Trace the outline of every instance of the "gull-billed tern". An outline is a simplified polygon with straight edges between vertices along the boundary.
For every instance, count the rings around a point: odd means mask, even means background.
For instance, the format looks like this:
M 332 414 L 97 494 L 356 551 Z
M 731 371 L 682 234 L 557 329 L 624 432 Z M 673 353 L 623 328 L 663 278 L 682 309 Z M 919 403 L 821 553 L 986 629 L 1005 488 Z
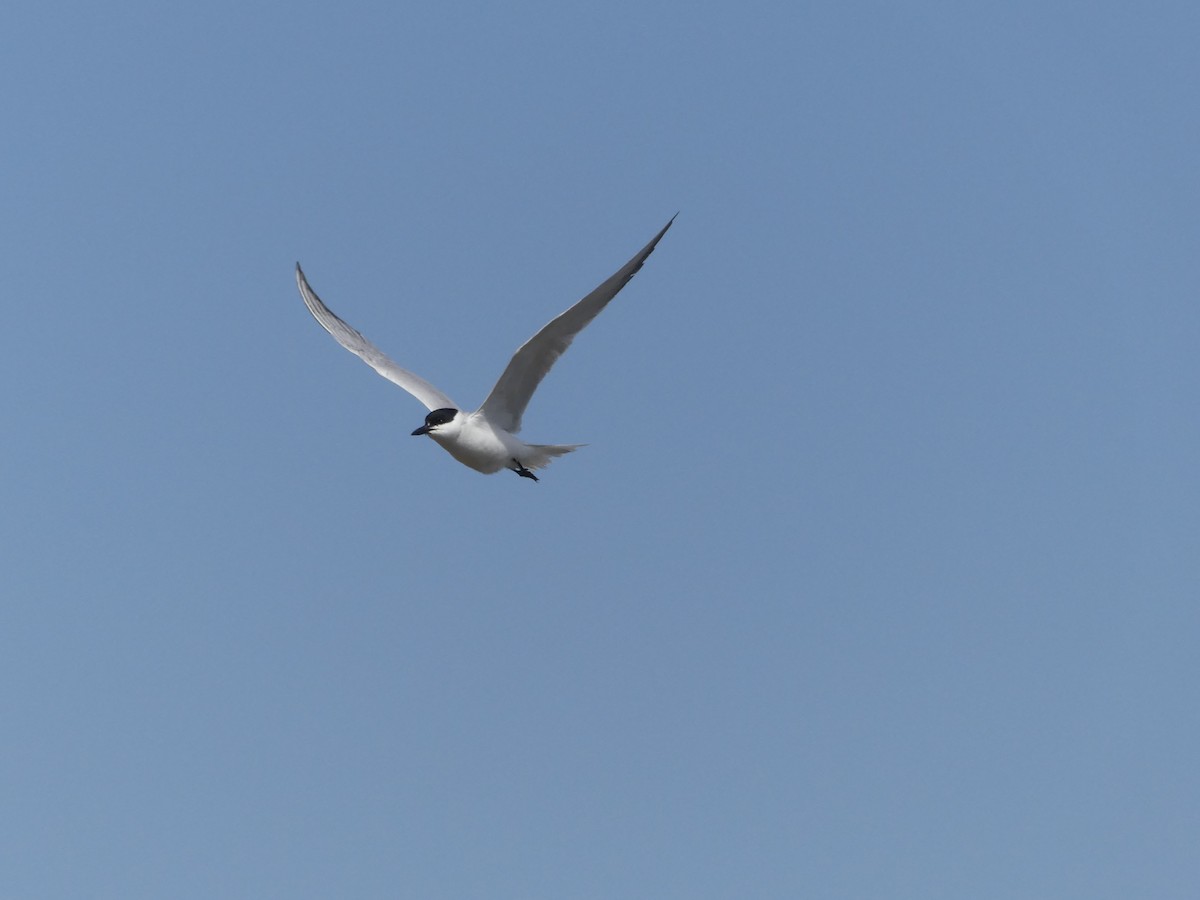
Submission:
M 673 222 L 674 218 L 624 266 L 576 304 L 551 321 L 518 349 L 478 411 L 464 413 L 452 399 L 428 382 L 396 364 L 359 333 L 326 307 L 309 285 L 298 263 L 295 276 L 301 295 L 310 312 L 341 346 L 358 356 L 381 375 L 410 393 L 431 411 L 412 435 L 427 435 L 464 465 L 488 475 L 506 468 L 527 479 L 538 480 L 532 471 L 547 466 L 553 459 L 584 445 L 527 444 L 515 436 L 521 429 L 523 413 L 537 386 L 577 335 L 604 308 L 641 267 Z

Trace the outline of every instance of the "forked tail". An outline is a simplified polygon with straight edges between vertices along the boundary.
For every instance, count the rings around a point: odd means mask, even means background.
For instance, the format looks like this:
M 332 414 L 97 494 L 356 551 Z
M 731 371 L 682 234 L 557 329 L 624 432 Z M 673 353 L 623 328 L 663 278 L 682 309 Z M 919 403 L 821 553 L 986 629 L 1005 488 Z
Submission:
M 539 469 L 548 466 L 553 459 L 571 452 L 587 445 L 584 444 L 568 445 L 535 445 L 528 445 L 529 451 L 521 461 L 528 469 Z

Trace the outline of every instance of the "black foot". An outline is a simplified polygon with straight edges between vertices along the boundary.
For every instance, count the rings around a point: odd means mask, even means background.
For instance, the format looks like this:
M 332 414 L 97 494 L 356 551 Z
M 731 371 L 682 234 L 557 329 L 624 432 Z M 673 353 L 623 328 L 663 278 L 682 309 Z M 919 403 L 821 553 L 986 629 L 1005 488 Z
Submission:
M 536 476 L 518 460 L 515 458 L 512 460 L 516 467 L 514 471 L 520 476 L 526 478 L 530 478 L 536 482 L 540 480 Z

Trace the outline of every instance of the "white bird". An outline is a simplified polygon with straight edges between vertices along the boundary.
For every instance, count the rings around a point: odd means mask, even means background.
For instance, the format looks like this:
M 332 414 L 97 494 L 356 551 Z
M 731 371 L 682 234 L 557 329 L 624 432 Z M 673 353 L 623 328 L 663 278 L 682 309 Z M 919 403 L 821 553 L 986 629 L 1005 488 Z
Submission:
M 327 308 L 309 285 L 298 262 L 296 268 L 296 280 L 301 295 L 310 312 L 341 346 L 354 353 L 381 375 L 410 393 L 431 411 L 412 435 L 427 435 L 461 463 L 486 475 L 507 468 L 526 478 L 538 480 L 532 471 L 547 466 L 553 459 L 584 445 L 527 444 L 515 436 L 521 429 L 523 413 L 537 386 L 577 335 L 604 308 L 641 267 L 673 222 L 675 217 L 625 265 L 576 304 L 552 320 L 519 348 L 481 406 L 475 412 L 464 412 L 452 399 L 428 382 L 396 364 L 359 333 Z

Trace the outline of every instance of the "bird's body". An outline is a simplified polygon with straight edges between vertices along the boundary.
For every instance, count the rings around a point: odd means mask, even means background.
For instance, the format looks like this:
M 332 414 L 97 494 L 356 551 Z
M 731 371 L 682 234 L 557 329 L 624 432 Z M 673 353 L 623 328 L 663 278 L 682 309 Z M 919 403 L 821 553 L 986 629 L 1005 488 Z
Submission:
M 572 451 L 584 445 L 539 445 L 527 444 L 511 433 L 496 427 L 480 412 L 468 413 L 458 412 L 452 420 L 425 433 L 463 465 L 485 474 L 492 474 L 505 468 L 514 469 L 514 462 L 533 471 L 547 466 L 553 458 Z
M 516 436 L 521 427 L 524 410 L 539 383 L 576 336 L 607 304 L 636 273 L 674 221 L 674 217 L 632 260 L 580 301 L 547 324 L 518 350 L 480 408 L 473 412 L 464 412 L 446 395 L 420 377 L 398 366 L 365 338 L 328 309 L 310 287 L 298 263 L 296 269 L 297 284 L 308 309 L 337 342 L 361 358 L 377 372 L 406 390 L 432 411 L 413 435 L 427 435 L 461 463 L 487 475 L 505 468 L 536 481 L 531 471 L 545 467 L 555 458 L 583 446 L 527 444 Z

